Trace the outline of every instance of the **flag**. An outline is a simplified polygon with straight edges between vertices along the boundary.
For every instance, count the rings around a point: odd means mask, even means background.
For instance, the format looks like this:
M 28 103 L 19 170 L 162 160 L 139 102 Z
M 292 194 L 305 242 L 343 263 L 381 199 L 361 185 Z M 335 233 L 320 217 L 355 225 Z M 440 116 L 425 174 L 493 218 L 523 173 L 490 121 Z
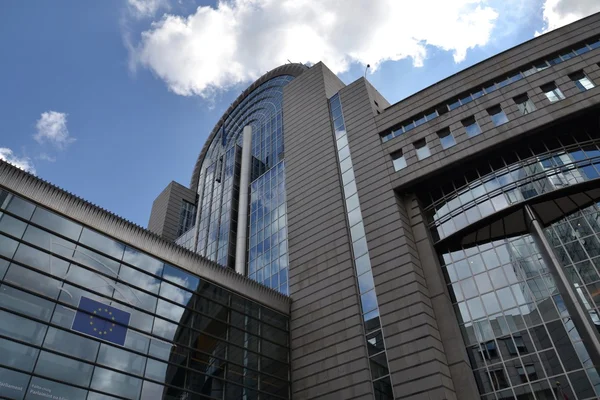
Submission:
M 89 298 L 82 296 L 72 325 L 72 330 L 83 333 L 96 338 L 104 340 L 108 342 L 123 346 L 126 338 L 128 326 L 130 319 L 130 313 L 124 311 Z

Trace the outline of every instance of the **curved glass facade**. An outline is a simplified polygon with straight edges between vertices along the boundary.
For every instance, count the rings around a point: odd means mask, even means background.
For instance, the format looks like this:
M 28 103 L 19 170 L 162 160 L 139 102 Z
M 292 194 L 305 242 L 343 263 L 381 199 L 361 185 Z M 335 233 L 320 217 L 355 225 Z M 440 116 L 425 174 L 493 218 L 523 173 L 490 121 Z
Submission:
M 579 183 L 600 177 L 600 132 L 581 129 L 580 132 L 566 131 L 570 133 L 554 137 L 548 137 L 536 142 L 531 141 L 516 151 L 508 151 L 485 162 L 474 165 L 461 176 L 448 181 L 444 185 L 421 196 L 425 213 L 435 241 L 442 240 L 467 226 L 508 207 L 525 201 L 536 196 Z
M 242 137 L 243 127 L 252 125 L 252 157 L 250 194 L 251 198 L 248 243 L 248 276 L 253 279 L 285 294 L 288 292 L 287 275 L 287 231 L 282 107 L 283 89 L 293 78 L 292 76 L 279 76 L 264 83 L 249 94 L 226 118 L 220 130 L 211 143 L 201 167 L 198 188 L 199 201 L 198 210 L 199 215 L 197 252 L 222 265 L 234 268 L 235 253 Z
M 442 269 L 482 399 L 595 399 L 600 397 L 600 372 L 596 367 L 600 351 L 592 338 L 600 328 L 600 205 L 582 189 L 578 191 L 572 186 L 579 184 L 597 187 L 589 182 L 600 177 L 600 133 L 596 123 L 583 117 L 543 132 L 543 138 L 523 141 L 516 149 L 497 153 L 491 158 L 476 161 L 464 167 L 462 175 L 420 195 L 439 257 Z M 564 196 L 578 197 L 583 205 L 566 207 L 566 203 L 575 204 Z M 491 233 L 487 235 L 471 235 L 473 231 Z M 510 214 L 499 212 L 513 206 Z M 534 198 L 547 193 L 543 200 Z M 543 217 L 534 211 L 547 213 Z
M 187 272 L 4 191 L 0 190 L 0 397 L 14 399 L 237 399 L 289 399 L 289 358 L 288 318 Z

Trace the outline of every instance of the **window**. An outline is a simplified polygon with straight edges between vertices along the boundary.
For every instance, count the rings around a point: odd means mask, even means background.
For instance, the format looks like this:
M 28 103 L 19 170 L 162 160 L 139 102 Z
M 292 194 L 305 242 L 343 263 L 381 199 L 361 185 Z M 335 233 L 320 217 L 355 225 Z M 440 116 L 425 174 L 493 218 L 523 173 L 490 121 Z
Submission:
M 574 82 L 578 89 L 582 92 L 584 92 L 595 87 L 594 83 L 585 75 L 583 71 L 579 71 L 570 75 L 569 74 L 570 79 Z
M 449 110 L 451 111 L 459 107 L 460 106 L 460 102 L 459 99 L 453 99 L 448 105 Z
M 499 126 L 503 124 L 508 122 L 508 119 L 506 115 L 499 104 L 487 110 L 495 126 Z
M 527 380 L 528 377 L 530 381 L 534 381 L 538 379 L 534 364 L 527 364 L 523 367 L 517 367 L 516 369 L 522 382 L 525 383 L 529 380 Z
M 518 108 L 522 115 L 525 115 L 530 113 L 536 110 L 535 106 L 531 99 L 529 99 L 526 93 L 516 97 L 513 99 Z
M 452 133 L 448 127 L 444 129 L 437 132 L 442 148 L 445 149 L 449 148 L 455 145 L 456 143 Z
M 508 380 L 507 382 L 506 376 L 503 369 L 499 369 L 497 370 L 493 370 L 489 371 L 490 373 L 490 377 L 492 385 L 495 391 L 496 390 L 497 390 L 509 387 Z
M 473 137 L 478 135 L 482 132 L 477 122 L 474 117 L 470 117 L 466 119 L 461 121 L 469 137 Z
M 430 150 L 424 138 L 413 143 L 414 146 L 416 151 L 417 157 L 420 160 L 422 160 L 430 156 L 431 156 Z
M 549 101 L 553 103 L 554 102 L 565 99 L 565 97 L 560 89 L 556 86 L 554 82 L 552 82 L 541 87 L 541 89 L 545 94 Z
M 392 159 L 394 168 L 395 171 L 399 171 L 407 166 L 405 158 L 401 150 L 400 150 L 391 154 Z
M 508 352 L 512 355 L 516 355 L 519 353 L 526 353 L 528 352 L 523 340 L 522 336 L 516 335 L 515 335 L 512 341 L 509 337 L 505 342 L 506 347 L 507 345 Z
M 538 70 L 536 71 L 541 71 L 545 69 L 549 68 L 548 62 L 544 60 L 540 60 L 540 61 L 535 64 L 534 63 L 534 68 Z

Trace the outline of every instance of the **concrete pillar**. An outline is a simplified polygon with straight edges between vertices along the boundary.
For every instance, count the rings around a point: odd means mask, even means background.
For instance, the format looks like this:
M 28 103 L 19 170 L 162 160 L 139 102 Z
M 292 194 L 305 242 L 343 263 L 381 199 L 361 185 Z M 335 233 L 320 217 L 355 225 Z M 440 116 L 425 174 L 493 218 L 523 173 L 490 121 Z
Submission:
M 248 225 L 249 189 L 251 169 L 251 153 L 252 127 L 248 125 L 244 127 L 243 134 L 242 157 L 241 161 L 240 182 L 236 240 L 236 248 L 235 269 L 237 273 L 245 275 L 246 271 L 246 250 Z

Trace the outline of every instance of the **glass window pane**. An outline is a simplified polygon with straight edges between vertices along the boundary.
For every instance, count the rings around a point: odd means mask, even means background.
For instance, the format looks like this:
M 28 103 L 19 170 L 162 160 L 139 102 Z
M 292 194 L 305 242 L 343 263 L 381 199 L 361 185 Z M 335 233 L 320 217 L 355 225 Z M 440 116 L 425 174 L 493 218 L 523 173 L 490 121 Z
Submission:
M 366 240 L 364 237 L 353 243 L 354 254 L 355 258 L 357 258 L 366 253 L 367 253 L 368 250 Z
M 0 382 L 6 383 L 6 385 L 0 385 L 0 397 L 10 399 L 15 399 L 22 400 L 26 393 L 27 387 L 30 377 L 30 375 L 3 368 L 0 368 Z
M 36 364 L 35 373 L 61 381 L 86 386 L 88 385 L 92 374 L 93 367 L 92 365 L 54 354 L 42 351 Z
M 350 158 L 350 153 L 349 146 L 346 146 L 338 150 L 338 154 L 340 162 L 341 161 L 347 159 L 349 156 Z
M 4 307 L 13 311 L 47 321 L 49 321 L 51 315 L 54 308 L 54 303 L 23 291 L 14 288 L 5 284 L 0 287 L 0 304 Z
M 362 221 L 362 217 L 360 208 L 358 207 L 348 213 L 349 224 L 351 227 L 358 223 Z
M 374 288 L 374 283 L 372 274 L 368 272 L 358 277 L 359 289 L 360 293 L 364 293 Z
M 138 375 L 143 375 L 144 369 L 146 362 L 146 358 L 128 351 L 105 344 L 101 344 L 97 360 L 98 363 L 126 372 Z
M 91 388 L 127 398 L 137 399 L 141 390 L 142 380 L 131 376 L 126 375 L 113 371 L 98 367 L 96 367 L 92 379 Z
M 61 287 L 60 281 L 18 265 L 13 263 L 6 274 L 4 280 L 33 292 L 38 293 L 51 298 L 57 298 Z
M 8 204 L 5 209 L 9 212 L 22 218 L 26 220 L 30 219 L 35 209 L 35 205 L 19 197 L 14 195 L 10 195 L 10 198 Z
M 97 341 L 59 329 L 50 327 L 46 336 L 43 347 L 53 350 L 78 358 L 92 362 L 95 360 L 99 345 Z
M 406 167 L 407 165 L 406 161 L 404 156 L 400 154 L 395 157 L 393 155 L 393 162 L 394 170 L 397 171 L 398 171 Z
M 81 226 L 63 217 L 42 208 L 36 208 L 31 221 L 48 229 L 73 240 L 78 240 L 80 234 L 82 230 Z
M 2 281 L 4 277 L 4 275 L 7 270 L 9 266 L 10 262 L 6 260 L 0 258 L 0 281 Z
M 336 143 L 338 151 L 339 150 L 348 145 L 347 135 L 342 135 L 337 139 Z
M 357 258 L 355 261 L 357 273 L 357 275 L 361 275 L 366 272 L 371 270 L 371 266 L 369 256 L 370 255 L 366 254 Z
M 52 398 L 56 397 L 58 399 L 85 399 L 87 395 L 87 391 L 79 388 L 36 377 L 33 377 L 30 383 L 27 400 L 48 400 L 48 394 L 52 394 Z
M 12 236 L 20 239 L 25 231 L 26 225 L 24 222 L 17 219 L 9 215 L 0 212 L 0 231 L 4 232 Z
M 187 288 L 193 291 L 198 287 L 199 283 L 199 278 L 180 269 L 167 264 L 165 264 L 164 269 L 163 275 L 163 279 L 174 283 Z
M 374 290 L 372 290 L 368 292 L 361 295 L 361 300 L 362 312 L 365 313 L 370 311 L 378 307 L 377 301 L 376 294 Z
M 354 225 L 351 229 L 351 235 L 352 241 L 355 241 L 365 236 L 365 232 L 364 227 L 362 222 L 357 223 L 359 224 Z
M 91 230 L 87 228 L 84 228 L 81 235 L 80 240 L 79 238 L 80 243 L 84 244 L 94 249 L 116 258 L 120 260 L 122 258 L 125 247 L 126 246 L 122 244 L 101 234 Z
M 358 195 L 356 194 L 347 198 L 346 199 L 346 203 L 348 211 L 351 211 L 355 209 L 359 206 L 359 202 Z
M 347 198 L 355 194 L 356 194 L 357 190 L 355 181 L 351 181 L 350 183 L 344 186 L 344 192 L 345 198 Z
M 366 340 L 367 338 L 367 345 L 368 351 L 370 356 L 385 350 L 382 333 L 381 331 L 377 331 L 367 335 Z
M 342 174 L 342 181 L 344 185 L 346 185 L 354 180 L 354 176 L 353 169 L 351 168 Z
M 0 365 L 12 367 L 26 371 L 31 372 L 35 363 L 39 350 L 34 348 L 5 339 L 0 338 L 0 354 L 3 354 L 0 358 Z M 0 393 L 1 395 L 1 388 Z
M 128 263 L 152 274 L 160 276 L 162 275 L 163 265 L 161 261 L 147 255 L 134 249 L 127 247 L 124 254 L 123 261 Z
M 384 376 L 389 374 L 387 363 L 386 353 L 383 352 L 371 357 L 370 358 L 370 363 L 371 369 L 372 379 L 376 379 Z
M 163 398 L 163 394 L 165 387 L 149 381 L 144 381 L 141 395 L 140 400 L 151 400 Z M 88 399 L 89 400 L 89 396 Z
M 17 249 L 18 244 L 16 241 L 5 236 L 0 234 L 0 255 L 4 256 L 8 258 L 12 258 L 16 249 Z

